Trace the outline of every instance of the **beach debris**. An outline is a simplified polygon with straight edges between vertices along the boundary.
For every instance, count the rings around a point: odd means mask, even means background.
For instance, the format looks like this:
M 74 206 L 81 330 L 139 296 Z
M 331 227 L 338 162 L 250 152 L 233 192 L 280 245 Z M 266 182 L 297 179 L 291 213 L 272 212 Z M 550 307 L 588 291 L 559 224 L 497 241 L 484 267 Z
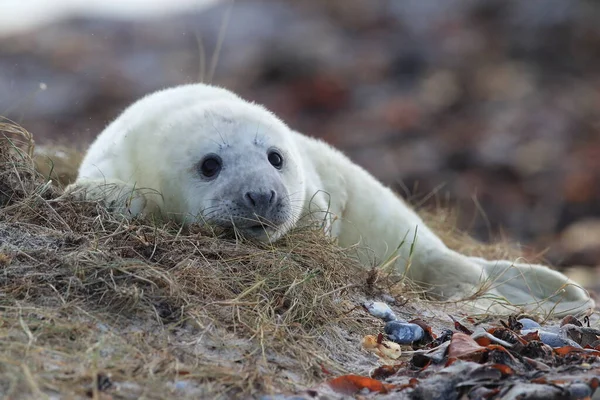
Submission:
M 372 335 L 366 335 L 363 339 L 362 343 L 362 347 L 366 350 L 374 353 L 380 358 L 384 360 L 395 360 L 399 358 L 402 354 L 400 345 L 391 341 L 383 340 L 383 336 L 384 335 L 380 334 L 376 336 Z
M 424 330 L 419 325 L 412 323 L 396 321 L 390 321 L 385 325 L 384 330 L 388 338 L 392 341 L 399 344 L 411 344 L 419 341 L 424 338 L 425 334 Z
M 364 302 L 363 307 L 373 316 L 379 318 L 386 322 L 397 320 L 396 316 L 389 306 L 383 302 Z

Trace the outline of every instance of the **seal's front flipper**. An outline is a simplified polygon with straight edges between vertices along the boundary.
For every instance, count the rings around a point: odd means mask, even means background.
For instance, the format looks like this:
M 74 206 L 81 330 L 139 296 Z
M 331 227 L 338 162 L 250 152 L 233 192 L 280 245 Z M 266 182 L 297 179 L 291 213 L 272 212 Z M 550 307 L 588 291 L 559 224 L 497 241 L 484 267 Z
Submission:
M 92 180 L 82 180 L 68 186 L 65 190 L 65 192 L 61 199 L 68 197 L 88 201 L 100 201 L 111 213 L 128 218 L 132 218 L 140 215 L 146 211 L 148 203 L 145 193 L 141 190 L 134 187 L 134 186 L 118 180 L 96 179 Z
M 579 285 L 562 274 L 545 266 L 525 263 L 516 263 L 506 260 L 497 260 L 491 261 L 475 257 L 469 258 L 482 267 L 485 274 L 489 290 L 499 294 L 515 306 L 519 306 L 529 312 L 558 316 L 582 314 L 594 307 L 594 302 L 590 297 L 588 292 Z

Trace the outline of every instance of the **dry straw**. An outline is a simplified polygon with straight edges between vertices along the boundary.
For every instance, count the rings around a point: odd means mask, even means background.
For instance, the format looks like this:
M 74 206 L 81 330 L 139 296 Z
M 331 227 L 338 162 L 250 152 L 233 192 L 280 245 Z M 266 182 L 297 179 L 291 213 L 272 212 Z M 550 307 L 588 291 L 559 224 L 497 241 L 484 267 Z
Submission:
M 197 398 L 241 396 L 304 387 L 325 379 L 323 369 L 336 373 L 369 368 L 368 356 L 359 350 L 360 338 L 373 324 L 360 324 L 365 314 L 354 307 L 365 294 L 367 273 L 322 234 L 313 231 L 295 232 L 275 246 L 241 242 L 200 230 L 149 221 L 122 221 L 111 216 L 98 204 L 55 200 L 61 193 L 47 178 L 34 170 L 33 143 L 30 133 L 9 121 L 2 121 L 0 143 L 0 309 L 0 392 L 11 397 L 42 398 L 55 395 L 98 398 L 105 389 L 121 398 Z
M 106 393 L 117 398 L 232 398 L 305 388 L 323 381 L 332 374 L 368 372 L 378 360 L 359 349 L 363 335 L 378 333 L 382 323 L 369 316 L 358 306 L 363 300 L 376 298 L 384 291 L 397 298 L 396 314 L 405 318 L 426 317 L 428 323 L 440 329 L 448 323 L 444 306 L 415 299 L 415 291 L 400 277 L 364 269 L 320 231 L 295 231 L 274 245 L 243 242 L 208 231 L 152 221 L 124 221 L 111 216 L 99 203 L 56 201 L 62 191 L 50 180 L 59 179 L 63 185 L 73 178 L 78 155 L 60 151 L 68 157 L 33 157 L 33 138 L 27 131 L 8 120 L 0 120 L 0 392 L 7 398 L 102 398 Z M 438 212 L 425 217 L 451 247 L 479 255 L 506 256 L 507 245 L 484 247 L 452 229 L 451 216 Z M 454 313 L 457 305 L 444 305 Z

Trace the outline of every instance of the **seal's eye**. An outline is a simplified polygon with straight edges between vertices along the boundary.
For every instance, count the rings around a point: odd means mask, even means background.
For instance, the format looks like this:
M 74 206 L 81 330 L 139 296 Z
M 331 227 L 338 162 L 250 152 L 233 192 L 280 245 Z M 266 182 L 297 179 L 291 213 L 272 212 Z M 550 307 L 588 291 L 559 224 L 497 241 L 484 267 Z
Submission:
M 218 156 L 214 155 L 208 155 L 202 162 L 200 167 L 200 171 L 205 177 L 210 178 L 215 176 L 221 169 L 221 160 Z
M 276 151 L 273 150 L 268 153 L 268 160 L 275 168 L 280 169 L 281 169 L 283 163 L 283 159 L 280 153 Z

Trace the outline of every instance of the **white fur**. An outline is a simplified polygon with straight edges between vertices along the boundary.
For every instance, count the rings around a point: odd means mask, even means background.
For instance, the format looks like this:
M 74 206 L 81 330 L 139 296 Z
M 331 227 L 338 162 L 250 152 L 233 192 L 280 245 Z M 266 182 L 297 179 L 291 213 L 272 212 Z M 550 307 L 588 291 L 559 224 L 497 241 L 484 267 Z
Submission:
M 471 303 L 479 309 L 488 309 L 495 312 L 514 312 L 518 305 L 531 312 L 554 312 L 558 315 L 583 312 L 595 306 L 587 292 L 563 275 L 544 266 L 506 261 L 492 261 L 466 256 L 448 249 L 411 208 L 394 193 L 341 153 L 325 143 L 290 130 L 283 122 L 262 107 L 245 101 L 227 90 L 201 84 L 192 84 L 159 91 L 136 102 L 102 132 L 91 146 L 80 168 L 76 183 L 67 188 L 67 193 L 78 193 L 88 199 L 103 200 L 118 212 L 130 215 L 157 213 L 185 222 L 212 223 L 217 225 L 230 218 L 236 226 L 244 223 L 227 214 L 232 208 L 223 204 L 237 201 L 237 187 L 246 192 L 248 184 L 265 188 L 282 183 L 286 191 L 286 202 L 279 208 L 286 222 L 254 236 L 262 240 L 276 240 L 294 226 L 316 220 L 325 220 L 326 231 L 338 238 L 340 246 L 349 247 L 358 244 L 360 261 L 367 266 L 387 261 L 399 272 L 405 272 L 411 279 L 427 288 L 431 294 L 442 299 L 460 300 L 475 294 L 482 284 L 489 284 L 486 296 L 475 296 Z M 223 158 L 223 174 L 212 181 L 200 179 L 197 166 L 202 157 L 214 151 Z M 280 171 L 273 171 L 265 153 L 273 146 L 282 150 L 286 163 Z M 503 304 L 502 297 L 512 304 Z

